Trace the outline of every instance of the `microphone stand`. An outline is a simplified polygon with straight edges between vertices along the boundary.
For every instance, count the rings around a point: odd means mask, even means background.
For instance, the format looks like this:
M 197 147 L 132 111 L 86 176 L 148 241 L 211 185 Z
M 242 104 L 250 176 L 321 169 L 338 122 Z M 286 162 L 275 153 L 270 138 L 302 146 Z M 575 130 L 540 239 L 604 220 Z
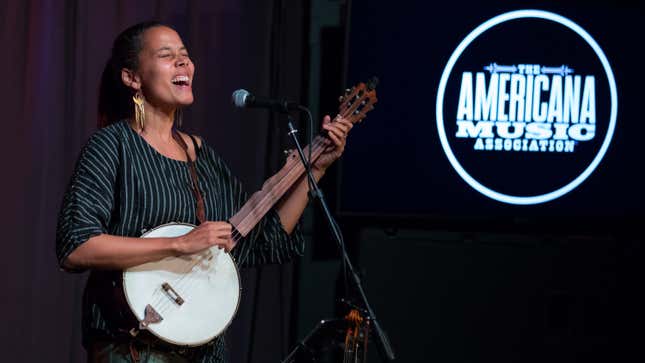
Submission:
M 380 350 L 386 357 L 389 362 L 395 360 L 395 354 L 385 333 L 380 326 L 375 314 L 368 302 L 359 277 L 356 273 L 344 246 L 342 235 L 340 230 L 332 215 L 321 191 L 316 182 L 311 171 L 311 166 L 306 157 L 296 135 L 298 131 L 294 128 L 291 116 L 287 114 L 288 120 L 289 136 L 291 136 L 297 149 L 298 153 L 303 164 L 309 181 L 311 197 L 318 200 L 322 208 L 332 234 L 338 244 L 345 264 L 354 281 L 356 287 L 360 295 L 363 304 L 369 315 L 369 320 L 372 321 Z M 303 105 L 298 108 L 306 110 Z

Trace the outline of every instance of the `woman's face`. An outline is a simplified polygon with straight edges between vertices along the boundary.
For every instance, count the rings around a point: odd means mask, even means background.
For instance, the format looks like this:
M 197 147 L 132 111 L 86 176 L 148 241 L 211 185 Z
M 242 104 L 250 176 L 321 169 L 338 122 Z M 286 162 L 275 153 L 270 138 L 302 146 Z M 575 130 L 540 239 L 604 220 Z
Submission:
M 178 107 L 189 105 L 193 103 L 192 83 L 194 74 L 194 65 L 189 58 L 188 53 L 179 35 L 173 29 L 163 26 L 158 26 L 146 30 L 143 36 L 143 47 L 139 55 L 139 68 L 137 72 L 142 92 L 147 102 L 156 107 L 164 109 L 174 109 Z

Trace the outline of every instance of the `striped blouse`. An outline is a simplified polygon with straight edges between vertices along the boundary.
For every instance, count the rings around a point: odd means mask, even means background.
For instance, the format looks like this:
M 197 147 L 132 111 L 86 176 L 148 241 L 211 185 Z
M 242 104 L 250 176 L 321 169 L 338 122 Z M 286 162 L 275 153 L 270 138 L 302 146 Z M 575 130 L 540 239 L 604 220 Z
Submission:
M 138 237 L 146 230 L 170 222 L 181 222 L 197 224 L 195 200 L 192 190 L 192 182 L 187 163 L 163 156 L 152 147 L 123 120 L 99 130 L 91 136 L 81 153 L 62 204 L 56 234 L 56 252 L 60 266 L 72 251 L 93 236 L 104 234 Z M 116 300 L 124 304 L 119 271 L 106 271 L 92 270 L 83 297 L 83 341 L 85 345 L 95 339 L 108 340 L 125 336 L 123 329 L 131 325 L 133 317 L 126 305 L 115 304 Z M 205 143 L 196 151 L 196 165 L 200 190 L 204 198 L 206 219 L 214 221 L 226 221 L 238 211 L 246 200 L 247 196 L 224 162 L 211 147 Z M 303 252 L 304 242 L 298 226 L 290 236 L 284 231 L 276 212 L 272 210 L 264 218 L 231 252 L 240 267 L 271 263 L 281 263 Z M 208 350 L 203 362 L 223 362 L 223 339 L 219 339 Z

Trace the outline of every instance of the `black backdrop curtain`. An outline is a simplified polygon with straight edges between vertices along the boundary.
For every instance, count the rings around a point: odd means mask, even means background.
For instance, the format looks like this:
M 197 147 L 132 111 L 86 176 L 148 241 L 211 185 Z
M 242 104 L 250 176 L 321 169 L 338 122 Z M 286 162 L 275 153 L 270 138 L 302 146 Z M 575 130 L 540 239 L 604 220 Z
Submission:
M 80 343 L 80 300 L 85 276 L 66 274 L 57 269 L 54 253 L 54 235 L 57 212 L 79 150 L 96 127 L 97 88 L 100 74 L 107 60 L 113 39 L 121 30 L 137 22 L 155 18 L 174 26 L 183 38 L 196 65 L 195 102 L 184 114 L 184 129 L 201 135 L 220 152 L 250 191 L 256 189 L 268 174 L 276 170 L 283 131 L 266 122 L 272 116 L 262 111 L 235 111 L 230 105 L 230 93 L 239 86 L 266 95 L 278 94 L 301 98 L 306 14 L 305 4 L 297 0 L 257 1 L 230 0 L 210 1 L 45 1 L 3 0 L 0 6 L 1 57 L 4 85 L 1 91 L 3 126 L 2 152 L 6 165 L 2 178 L 3 226 L 4 235 L 0 273 L 0 344 L 4 361 L 27 362 L 79 362 L 85 359 Z M 239 313 L 227 334 L 231 362 L 276 362 L 287 353 L 291 304 L 292 267 L 284 264 L 243 271 L 243 295 Z

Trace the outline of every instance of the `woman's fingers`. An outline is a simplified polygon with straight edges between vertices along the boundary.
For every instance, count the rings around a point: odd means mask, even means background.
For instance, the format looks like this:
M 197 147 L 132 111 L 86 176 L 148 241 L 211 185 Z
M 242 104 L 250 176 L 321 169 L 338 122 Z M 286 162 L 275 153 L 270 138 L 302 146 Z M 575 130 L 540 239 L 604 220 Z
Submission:
M 351 122 L 339 117 L 336 122 L 332 123 L 323 123 L 323 128 L 328 131 L 328 136 L 333 140 L 336 145 L 340 145 L 345 142 L 346 137 L 353 126 Z M 333 135 L 337 136 L 334 139 Z
M 333 142 L 335 146 L 335 149 L 343 149 L 344 147 L 345 141 L 345 137 L 343 136 L 339 136 L 335 133 L 331 132 L 328 135 L 328 136 Z
M 212 245 L 216 245 L 221 248 L 224 248 L 228 250 L 232 247 L 232 227 L 229 223 L 223 222 L 206 222 L 210 225 L 207 227 L 211 229 L 211 234 L 208 242 Z
M 349 132 L 353 126 L 353 123 L 341 117 L 342 118 L 338 118 L 336 123 L 340 128 L 344 130 L 345 133 L 349 133 Z
M 199 252 L 213 246 L 224 248 L 228 251 L 232 249 L 235 243 L 232 237 L 232 226 L 226 222 L 212 222 L 208 221 L 201 224 L 192 231 L 186 235 L 181 237 L 183 242 L 182 254 L 190 254 Z
M 346 136 L 346 133 L 342 130 L 338 128 L 330 127 L 326 129 L 329 131 L 327 135 L 335 141 L 338 140 L 344 140 Z
M 324 120 L 323 121 L 323 128 L 329 129 L 330 127 L 339 129 L 346 133 L 350 132 L 349 131 L 353 126 L 353 124 L 349 121 L 341 117 L 338 117 L 335 122 L 331 123 L 329 116 L 325 116 Z
M 323 118 L 322 128 L 327 131 L 327 138 L 333 142 L 325 148 L 324 153 L 314 164 L 315 167 L 320 170 L 325 170 L 332 163 L 341 156 L 345 149 L 347 136 L 353 126 L 353 123 L 339 116 L 332 123 L 330 118 L 328 115 Z

